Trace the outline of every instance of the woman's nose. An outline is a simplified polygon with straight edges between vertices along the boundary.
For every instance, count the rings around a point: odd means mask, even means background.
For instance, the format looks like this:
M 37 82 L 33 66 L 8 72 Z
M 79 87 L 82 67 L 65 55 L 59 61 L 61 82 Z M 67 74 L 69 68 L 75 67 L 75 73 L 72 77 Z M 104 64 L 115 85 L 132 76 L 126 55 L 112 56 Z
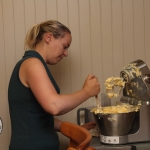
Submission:
M 65 50 L 64 53 L 64 54 L 67 58 L 68 54 L 68 50 Z

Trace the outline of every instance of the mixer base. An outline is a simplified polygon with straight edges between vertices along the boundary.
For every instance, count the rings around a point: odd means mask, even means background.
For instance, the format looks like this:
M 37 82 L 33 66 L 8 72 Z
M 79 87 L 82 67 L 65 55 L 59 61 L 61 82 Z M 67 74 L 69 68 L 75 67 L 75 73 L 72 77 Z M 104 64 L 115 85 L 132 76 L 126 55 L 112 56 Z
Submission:
M 125 145 L 121 144 L 117 145 L 113 144 L 105 144 L 100 142 L 99 137 L 93 137 L 91 141 L 90 145 L 97 150 L 136 150 L 137 149 L 135 145 Z M 146 148 L 145 150 L 147 150 Z
M 102 145 L 99 147 L 93 147 L 97 149 L 95 150 L 136 150 L 136 146 L 126 145 L 110 145 L 112 146 L 108 145 Z

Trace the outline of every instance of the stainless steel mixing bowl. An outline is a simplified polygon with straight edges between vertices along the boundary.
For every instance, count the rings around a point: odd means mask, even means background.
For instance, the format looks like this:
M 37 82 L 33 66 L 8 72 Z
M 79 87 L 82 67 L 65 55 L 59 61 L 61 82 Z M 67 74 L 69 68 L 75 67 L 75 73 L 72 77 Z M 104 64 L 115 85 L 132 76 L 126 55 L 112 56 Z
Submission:
M 136 112 L 130 112 L 128 113 L 109 114 L 94 114 L 94 117 L 97 125 L 99 129 L 101 134 L 107 136 L 121 136 L 129 134 L 130 131 L 134 122 Z

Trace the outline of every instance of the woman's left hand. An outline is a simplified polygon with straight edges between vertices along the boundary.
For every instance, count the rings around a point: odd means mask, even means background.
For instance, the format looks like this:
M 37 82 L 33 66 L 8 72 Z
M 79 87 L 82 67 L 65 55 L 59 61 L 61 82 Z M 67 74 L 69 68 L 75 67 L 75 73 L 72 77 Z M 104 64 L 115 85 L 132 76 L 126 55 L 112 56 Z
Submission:
M 96 127 L 96 123 L 94 122 L 90 122 L 86 123 L 82 125 L 79 125 L 82 127 L 88 130 L 93 129 Z

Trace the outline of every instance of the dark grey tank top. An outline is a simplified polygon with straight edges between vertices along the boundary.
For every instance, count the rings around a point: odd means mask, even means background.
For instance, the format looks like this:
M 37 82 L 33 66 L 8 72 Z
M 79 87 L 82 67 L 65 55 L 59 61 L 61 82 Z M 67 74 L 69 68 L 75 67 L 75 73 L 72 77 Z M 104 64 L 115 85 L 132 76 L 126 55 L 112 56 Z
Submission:
M 12 73 L 9 84 L 8 91 L 8 98 L 10 115 L 12 132 L 11 137 L 11 139 L 9 149 L 12 150 L 59 150 L 59 141 L 58 136 L 55 130 L 54 129 L 54 119 L 53 115 L 49 114 L 46 112 L 44 110 L 38 102 L 30 89 L 30 88 L 25 87 L 21 82 L 19 78 L 19 70 L 21 65 L 23 61 L 29 58 L 34 57 L 38 58 L 43 64 L 51 81 L 56 89 L 57 93 L 60 93 L 59 87 L 58 87 L 47 66 L 40 54 L 35 51 L 31 50 L 30 51 L 26 51 L 24 56 L 23 57 L 16 65 Z

